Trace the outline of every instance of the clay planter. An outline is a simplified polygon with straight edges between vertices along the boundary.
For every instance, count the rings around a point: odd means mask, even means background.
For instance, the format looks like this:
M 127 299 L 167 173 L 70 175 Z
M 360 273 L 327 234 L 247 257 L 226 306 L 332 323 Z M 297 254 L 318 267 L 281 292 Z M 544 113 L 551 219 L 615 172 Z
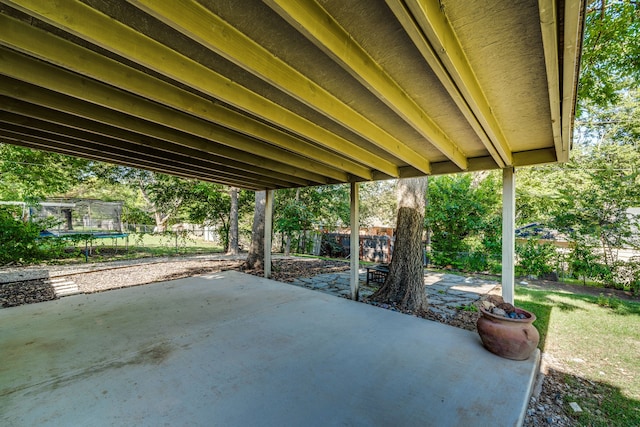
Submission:
M 527 360 L 539 343 L 539 333 L 532 323 L 536 320 L 536 316 L 528 311 L 516 308 L 516 313 L 521 313 L 525 315 L 526 319 L 513 319 L 495 315 L 485 310 L 483 306 L 479 308 L 482 315 L 477 322 L 477 329 L 484 346 L 490 351 L 495 354 L 502 357 L 515 360 Z

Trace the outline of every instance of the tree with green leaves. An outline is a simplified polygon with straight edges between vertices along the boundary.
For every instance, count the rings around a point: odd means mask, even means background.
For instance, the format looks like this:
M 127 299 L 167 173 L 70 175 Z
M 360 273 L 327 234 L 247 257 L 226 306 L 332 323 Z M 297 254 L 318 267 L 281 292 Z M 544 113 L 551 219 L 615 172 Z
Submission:
M 487 265 L 486 253 L 500 252 L 500 236 L 501 222 L 499 181 L 497 173 L 469 173 L 467 174 L 448 175 L 431 178 L 429 184 L 429 203 L 426 215 L 426 223 L 432 234 L 431 238 L 432 262 L 437 265 L 451 265 L 457 268 L 486 269 Z M 477 253 L 483 255 L 478 259 L 472 258 L 469 253 Z
M 371 296 L 372 300 L 382 302 L 394 302 L 403 310 L 409 310 L 418 314 L 424 314 L 428 308 L 428 303 L 424 285 L 424 273 L 422 259 L 422 240 L 424 228 L 425 200 L 425 195 L 427 188 L 427 177 L 421 178 L 410 178 L 397 180 L 397 203 L 398 207 L 395 246 L 388 274 L 383 285 Z
M 397 209 L 396 190 L 397 180 L 387 180 L 385 181 L 379 181 L 365 182 L 360 184 L 360 222 L 363 227 L 372 226 L 389 226 L 393 227 L 395 225 Z
M 5 200 L 32 202 L 40 201 L 51 195 L 63 193 L 69 190 L 87 178 L 87 169 L 90 162 L 85 160 L 59 154 L 31 149 L 4 143 L 0 143 L 0 199 Z
M 633 86 L 635 82 L 640 81 L 640 2 L 633 0 L 592 0 L 587 4 L 581 65 L 581 71 L 578 96 L 580 109 L 584 112 L 589 106 L 605 107 L 616 104 L 622 91 Z
M 619 248 L 638 247 L 636 234 L 640 228 L 638 218 L 629 214 L 629 208 L 640 206 L 640 151 L 636 144 L 621 144 L 616 141 L 601 141 L 597 145 L 584 147 L 565 168 L 569 171 L 560 191 L 561 197 L 555 207 L 555 225 L 571 237 L 574 243 L 575 259 L 586 259 L 584 255 L 577 256 L 587 250 L 600 254 L 599 258 L 606 269 L 598 269 L 591 264 L 581 263 L 573 268 L 581 266 L 577 273 L 599 279 L 605 283 L 610 283 L 618 261 L 617 252 Z M 591 276 L 597 269 L 598 277 Z

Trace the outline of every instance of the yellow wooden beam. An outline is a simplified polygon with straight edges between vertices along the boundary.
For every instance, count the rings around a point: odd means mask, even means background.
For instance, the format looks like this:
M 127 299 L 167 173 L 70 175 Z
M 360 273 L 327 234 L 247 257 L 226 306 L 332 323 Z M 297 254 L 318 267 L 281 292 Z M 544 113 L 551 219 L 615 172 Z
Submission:
M 429 167 L 428 159 L 411 149 L 392 135 L 307 77 L 242 33 L 208 9 L 196 2 L 187 0 L 168 2 L 148 0 L 131 0 L 130 2 L 180 32 L 305 104 L 381 148 L 391 155 L 427 172 Z M 252 111 L 253 106 L 247 106 L 246 111 Z M 387 169 L 386 173 L 396 173 Z M 212 33 L 211 28 L 217 29 Z
M 387 3 L 416 45 L 425 59 L 438 77 L 496 162 L 500 165 L 510 165 L 512 161 L 511 150 L 498 122 L 456 35 L 438 1 L 434 0 L 387 0 Z
M 119 152 L 106 153 L 102 150 L 94 147 L 84 146 L 82 156 L 88 159 L 107 162 L 175 175 L 185 178 L 196 179 L 215 182 L 227 185 L 231 185 L 249 189 L 272 188 L 265 184 L 253 184 L 249 181 L 229 179 L 215 175 L 201 176 L 191 170 L 157 162 L 149 161 L 138 156 L 134 158 L 128 154 Z M 74 156 L 78 155 L 78 143 L 63 137 L 55 136 L 38 135 L 31 131 L 22 131 L 11 129 L 5 125 L 0 131 L 0 140 L 7 139 L 9 143 L 47 151 L 51 151 Z
M 79 99 L 155 123 L 157 126 L 146 126 L 148 133 L 159 132 L 158 126 L 168 127 L 198 137 L 196 138 L 186 136 L 178 139 L 185 145 L 228 158 L 231 163 L 235 160 L 251 162 L 257 162 L 259 167 L 278 167 L 280 172 L 298 176 L 320 184 L 329 182 L 324 176 L 336 175 L 342 183 L 348 179 L 344 173 L 317 163 L 310 159 L 304 158 L 226 130 L 204 121 L 110 87 L 56 68 L 52 66 L 0 47 L 0 74 Z M 227 145 L 245 145 L 243 151 L 218 144 L 219 139 L 233 142 Z M 73 114 L 92 114 L 90 105 L 87 111 L 77 111 Z M 6 88 L 1 88 L 7 96 L 14 97 Z M 37 96 L 28 102 L 39 103 Z M 64 104 L 55 108 L 65 109 Z M 110 123 L 121 128 L 117 123 Z
M 500 168 L 493 157 L 489 156 L 482 156 L 484 157 L 468 158 L 468 166 L 467 170 L 462 170 L 454 163 L 450 161 L 432 162 L 432 175 L 454 174 L 464 172 L 473 172 L 477 171 L 498 169 Z M 403 178 L 409 178 L 422 176 L 414 169 L 405 167 L 400 169 L 402 179 Z
M 546 68 L 552 127 L 553 139 L 557 155 L 557 159 L 561 159 L 563 155 L 561 108 L 560 93 L 561 89 L 560 84 L 560 75 L 558 51 L 558 34 L 557 5 L 555 0 L 538 0 L 543 47 Z
M 541 149 L 525 151 L 521 152 L 516 152 L 513 154 L 514 158 L 514 166 L 518 167 L 545 164 L 550 163 L 554 163 L 558 162 L 555 148 L 544 148 L 546 149 Z
M 110 152 L 124 154 L 130 157 L 137 157 L 146 161 L 178 168 L 192 172 L 198 176 L 206 176 L 210 175 L 217 176 L 223 179 L 227 178 L 239 182 L 245 179 L 251 185 L 260 184 L 275 187 L 287 187 L 291 185 L 289 181 L 234 169 L 224 165 L 215 165 L 196 157 L 191 157 L 173 153 L 169 156 L 167 152 L 156 149 L 144 144 L 133 144 L 128 140 L 122 140 L 101 134 L 87 131 L 85 125 L 80 129 L 19 115 L 5 111 L 0 111 L 0 123 L 25 129 L 35 135 L 44 132 L 50 135 L 57 135 L 59 141 L 71 140 L 80 154 L 86 148 L 102 151 L 106 154 Z
M 246 175 L 252 177 L 263 176 L 267 179 L 271 179 L 308 186 L 311 182 L 289 175 L 279 173 L 270 169 L 263 168 L 235 161 L 231 166 L 227 159 L 197 150 L 122 129 L 76 116 L 16 100 L 0 95 L 0 103 L 4 111 L 0 111 L 0 119 L 7 117 L 21 117 L 23 121 L 31 119 L 44 123 L 78 129 L 84 130 L 93 134 L 109 138 L 115 144 L 121 143 L 123 148 L 128 144 L 134 152 L 152 150 L 158 152 L 158 156 L 174 158 L 177 156 L 192 159 L 211 169 L 224 171 L 239 176 Z
M 561 162 L 568 162 L 573 134 L 573 124 L 574 120 L 577 95 L 577 88 L 580 62 L 585 1 L 564 1 L 564 33 L 562 49 L 563 49 L 562 82 L 562 111 L 561 115 L 562 123 L 562 151 L 561 156 L 558 160 Z
M 295 152 L 351 174 L 367 179 L 371 179 L 371 171 L 367 167 L 314 145 L 246 116 L 200 97 L 170 84 L 108 58 L 23 22 L 4 15 L 0 15 L 0 26 L 6 29 L 6 35 L 0 43 L 4 45 L 73 71 L 136 94 L 208 121 L 214 121 L 220 124 L 287 150 Z
M 341 25 L 319 4 L 313 0 L 302 2 L 283 0 L 265 0 L 269 6 L 344 68 L 348 72 L 370 90 L 418 132 L 461 168 L 466 169 L 466 156 L 462 151 L 416 102 L 361 45 L 357 43 Z
M 395 164 L 372 153 L 269 100 L 251 91 L 191 59 L 78 1 L 70 0 L 62 0 L 54 2 L 42 2 L 38 0 L 3 1 L 28 14 L 66 31 L 172 79 L 257 116 L 351 159 L 354 161 L 395 176 L 399 173 Z
M 228 158 L 182 145 L 180 137 L 192 143 L 196 139 L 183 136 L 176 132 L 133 119 L 123 114 L 92 106 L 71 98 L 18 83 L 9 83 L 0 87 L 0 92 L 11 93 L 27 101 L 25 102 L 0 95 L 0 104 L 5 112 L 65 126 L 70 126 L 133 144 L 137 147 L 143 146 L 152 148 L 166 153 L 164 157 L 171 158 L 176 154 L 207 162 L 212 169 L 227 168 L 238 170 L 238 174 L 253 173 L 286 181 L 299 185 L 309 185 L 314 182 L 293 176 L 276 172 L 277 165 L 272 169 L 238 161 L 230 162 Z M 0 83 L 7 82 L 7 78 L 0 78 Z M 261 164 L 257 157 L 253 163 Z M 26 103 L 33 100 L 39 104 Z M 240 158 L 245 153 L 239 151 Z M 253 160 L 249 155 L 245 160 Z M 113 126 L 117 124 L 125 128 Z M 177 143 L 169 141 L 177 139 Z

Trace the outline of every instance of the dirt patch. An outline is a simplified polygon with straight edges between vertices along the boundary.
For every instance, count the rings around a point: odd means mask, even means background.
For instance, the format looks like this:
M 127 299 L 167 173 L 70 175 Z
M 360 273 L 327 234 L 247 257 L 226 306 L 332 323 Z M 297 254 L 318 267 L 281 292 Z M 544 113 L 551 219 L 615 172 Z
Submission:
M 271 279 L 282 282 L 291 282 L 297 278 L 307 278 L 322 274 L 349 271 L 350 267 L 350 263 L 340 261 L 313 259 L 275 259 L 272 264 L 272 272 Z M 262 277 L 264 276 L 264 270 L 250 269 L 245 270 L 239 269 L 245 273 Z
M 53 288 L 46 280 L 40 279 L 31 280 L 15 282 L 0 284 L 0 306 L 4 308 L 17 306 L 21 305 L 42 302 L 57 299 Z

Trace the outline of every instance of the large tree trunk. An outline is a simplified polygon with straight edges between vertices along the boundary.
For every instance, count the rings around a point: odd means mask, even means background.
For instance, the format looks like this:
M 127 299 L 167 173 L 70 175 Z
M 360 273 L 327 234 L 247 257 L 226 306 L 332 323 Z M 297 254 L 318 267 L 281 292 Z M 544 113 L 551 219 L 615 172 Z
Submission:
M 291 231 L 286 232 L 286 242 L 284 254 L 285 256 L 289 256 L 290 254 L 291 240 Z M 300 188 L 296 188 L 296 192 L 295 200 L 297 204 L 299 202 L 300 194 Z
M 229 229 L 229 245 L 227 253 L 228 255 L 237 256 L 239 252 L 239 246 L 238 239 L 239 241 L 238 220 L 238 188 L 234 187 L 231 187 L 230 192 L 231 204 L 230 208 Z
M 401 310 L 409 310 L 417 314 L 425 313 L 429 307 L 424 286 L 424 274 L 422 260 L 422 249 L 421 245 L 424 226 L 425 195 L 427 178 L 410 178 L 398 180 L 398 212 L 396 230 L 395 246 L 389 269 L 389 273 L 382 287 L 371 298 L 380 302 L 396 302 Z
M 254 219 L 252 229 L 252 234 L 248 257 L 244 265 L 245 269 L 249 269 L 264 270 L 264 245 L 265 223 L 265 215 L 266 195 L 266 191 L 257 191 L 255 198 L 255 204 Z

